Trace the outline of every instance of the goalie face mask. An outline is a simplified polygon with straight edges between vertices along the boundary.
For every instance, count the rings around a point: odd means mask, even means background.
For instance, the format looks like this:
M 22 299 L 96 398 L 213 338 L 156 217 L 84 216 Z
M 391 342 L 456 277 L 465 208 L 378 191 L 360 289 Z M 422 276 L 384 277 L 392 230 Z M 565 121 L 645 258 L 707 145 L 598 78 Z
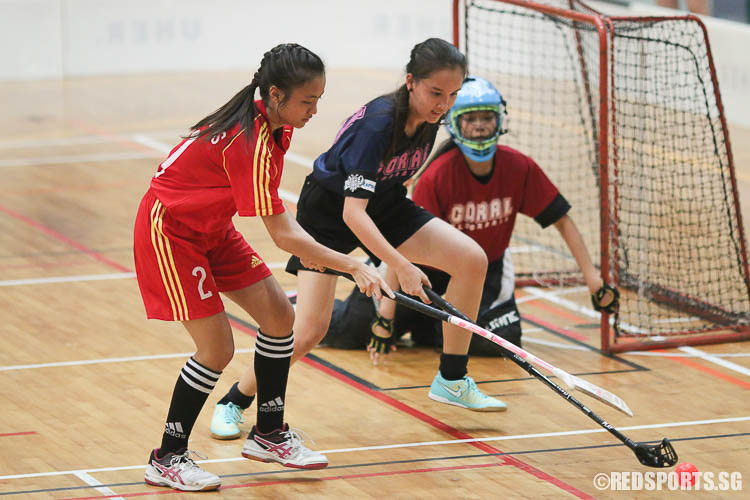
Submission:
M 465 156 L 475 161 L 481 162 L 490 160 L 494 154 L 498 137 L 506 132 L 502 128 L 502 124 L 505 113 L 505 101 L 495 87 L 488 81 L 482 78 L 469 76 L 464 82 L 453 106 L 449 111 L 446 118 L 446 127 L 453 140 Z M 494 116 L 494 123 L 488 120 Z

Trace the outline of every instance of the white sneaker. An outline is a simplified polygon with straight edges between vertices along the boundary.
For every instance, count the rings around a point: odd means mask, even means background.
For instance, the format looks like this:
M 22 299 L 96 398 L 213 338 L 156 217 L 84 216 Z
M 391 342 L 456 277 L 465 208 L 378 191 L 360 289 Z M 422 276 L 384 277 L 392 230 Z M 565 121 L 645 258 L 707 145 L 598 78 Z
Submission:
M 193 460 L 192 455 L 201 458 L 205 458 L 195 452 L 185 449 L 180 450 L 174 453 L 168 453 L 162 458 L 157 457 L 158 449 L 151 452 L 145 474 L 145 483 L 155 486 L 164 486 L 183 491 L 205 491 L 218 489 L 221 483 L 220 478 L 216 475 L 203 470 Z
M 260 434 L 254 425 L 241 451 L 244 458 L 265 462 L 276 462 L 286 467 L 305 469 L 321 469 L 327 467 L 328 461 L 324 455 L 306 448 L 302 443 L 302 439 L 296 430 L 290 430 L 288 424 L 284 424 L 283 428 L 267 434 Z
M 225 440 L 237 439 L 241 434 L 238 424 L 244 423 L 243 413 L 243 409 L 230 401 L 227 405 L 217 404 L 210 424 L 211 436 L 216 439 Z

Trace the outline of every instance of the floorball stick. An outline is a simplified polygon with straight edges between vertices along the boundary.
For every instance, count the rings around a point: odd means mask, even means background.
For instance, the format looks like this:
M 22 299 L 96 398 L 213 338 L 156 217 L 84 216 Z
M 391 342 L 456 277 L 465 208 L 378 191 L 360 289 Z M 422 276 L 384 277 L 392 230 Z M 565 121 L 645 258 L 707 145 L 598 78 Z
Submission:
M 430 306 L 394 290 L 395 302 L 433 318 L 453 324 L 489 339 L 508 351 L 513 361 L 530 374 L 552 389 L 595 422 L 613 435 L 624 444 L 633 451 L 640 463 L 645 466 L 660 468 L 672 467 L 678 462 L 678 456 L 672 445 L 666 437 L 656 445 L 631 440 L 579 401 L 563 388 L 556 384 L 527 361 L 533 359 L 551 370 L 558 370 L 557 374 L 568 384 L 575 383 L 577 378 L 555 367 L 496 335 L 474 324 L 464 315 L 453 306 L 429 288 L 425 287 L 428 297 L 435 303 L 458 314 L 453 314 Z M 353 281 L 352 276 L 336 272 L 336 274 L 342 275 Z M 628 414 L 633 416 L 626 404 L 622 402 Z M 608 391 L 598 388 L 600 392 L 599 396 Z
M 533 358 L 552 368 L 554 367 L 511 343 L 472 323 L 462 313 L 432 290 L 425 286 L 426 292 L 431 301 L 440 306 L 460 314 L 463 318 L 447 312 L 432 307 L 398 292 L 394 292 L 396 302 L 426 315 L 458 326 L 489 339 L 508 351 L 513 361 L 526 371 L 549 387 L 614 436 L 633 451 L 640 463 L 645 466 L 660 468 L 674 467 L 678 460 L 678 456 L 672 445 L 667 438 L 654 445 L 634 441 L 623 434 L 579 401 L 563 388 L 556 384 L 533 366 L 526 360 Z M 574 380 L 578 378 L 566 373 Z
M 447 317 L 438 318 L 483 337 L 518 356 L 518 357 L 544 369 L 551 374 L 560 378 L 570 390 L 579 390 L 612 407 L 628 415 L 633 416 L 631 409 L 620 397 L 606 390 L 556 367 L 497 335 L 475 324 L 464 314 L 431 289 L 425 286 L 425 291 L 432 302 L 440 307 L 447 313 Z

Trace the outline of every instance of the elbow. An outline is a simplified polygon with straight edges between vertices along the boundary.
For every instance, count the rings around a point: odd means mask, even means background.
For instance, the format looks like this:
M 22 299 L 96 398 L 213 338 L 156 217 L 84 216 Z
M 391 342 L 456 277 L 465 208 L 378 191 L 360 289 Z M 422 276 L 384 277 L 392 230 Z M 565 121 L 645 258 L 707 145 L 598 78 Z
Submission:
M 271 234 L 272 242 L 280 249 L 292 253 L 290 249 L 292 245 L 292 239 L 288 233 L 282 232 Z

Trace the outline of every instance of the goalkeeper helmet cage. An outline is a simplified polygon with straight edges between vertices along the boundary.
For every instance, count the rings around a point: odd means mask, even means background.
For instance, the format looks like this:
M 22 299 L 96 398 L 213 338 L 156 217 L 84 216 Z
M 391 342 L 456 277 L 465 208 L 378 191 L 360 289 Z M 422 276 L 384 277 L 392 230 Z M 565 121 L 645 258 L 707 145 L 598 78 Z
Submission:
M 463 154 L 475 161 L 483 162 L 491 159 L 494 154 L 498 137 L 506 131 L 502 129 L 502 124 L 505 113 L 505 103 L 499 91 L 489 81 L 482 78 L 469 76 L 465 79 L 454 104 L 448 113 L 446 123 L 447 130 Z M 462 135 L 459 121 L 464 114 L 475 111 L 490 111 L 496 114 L 496 127 L 491 136 L 479 139 L 470 139 Z

